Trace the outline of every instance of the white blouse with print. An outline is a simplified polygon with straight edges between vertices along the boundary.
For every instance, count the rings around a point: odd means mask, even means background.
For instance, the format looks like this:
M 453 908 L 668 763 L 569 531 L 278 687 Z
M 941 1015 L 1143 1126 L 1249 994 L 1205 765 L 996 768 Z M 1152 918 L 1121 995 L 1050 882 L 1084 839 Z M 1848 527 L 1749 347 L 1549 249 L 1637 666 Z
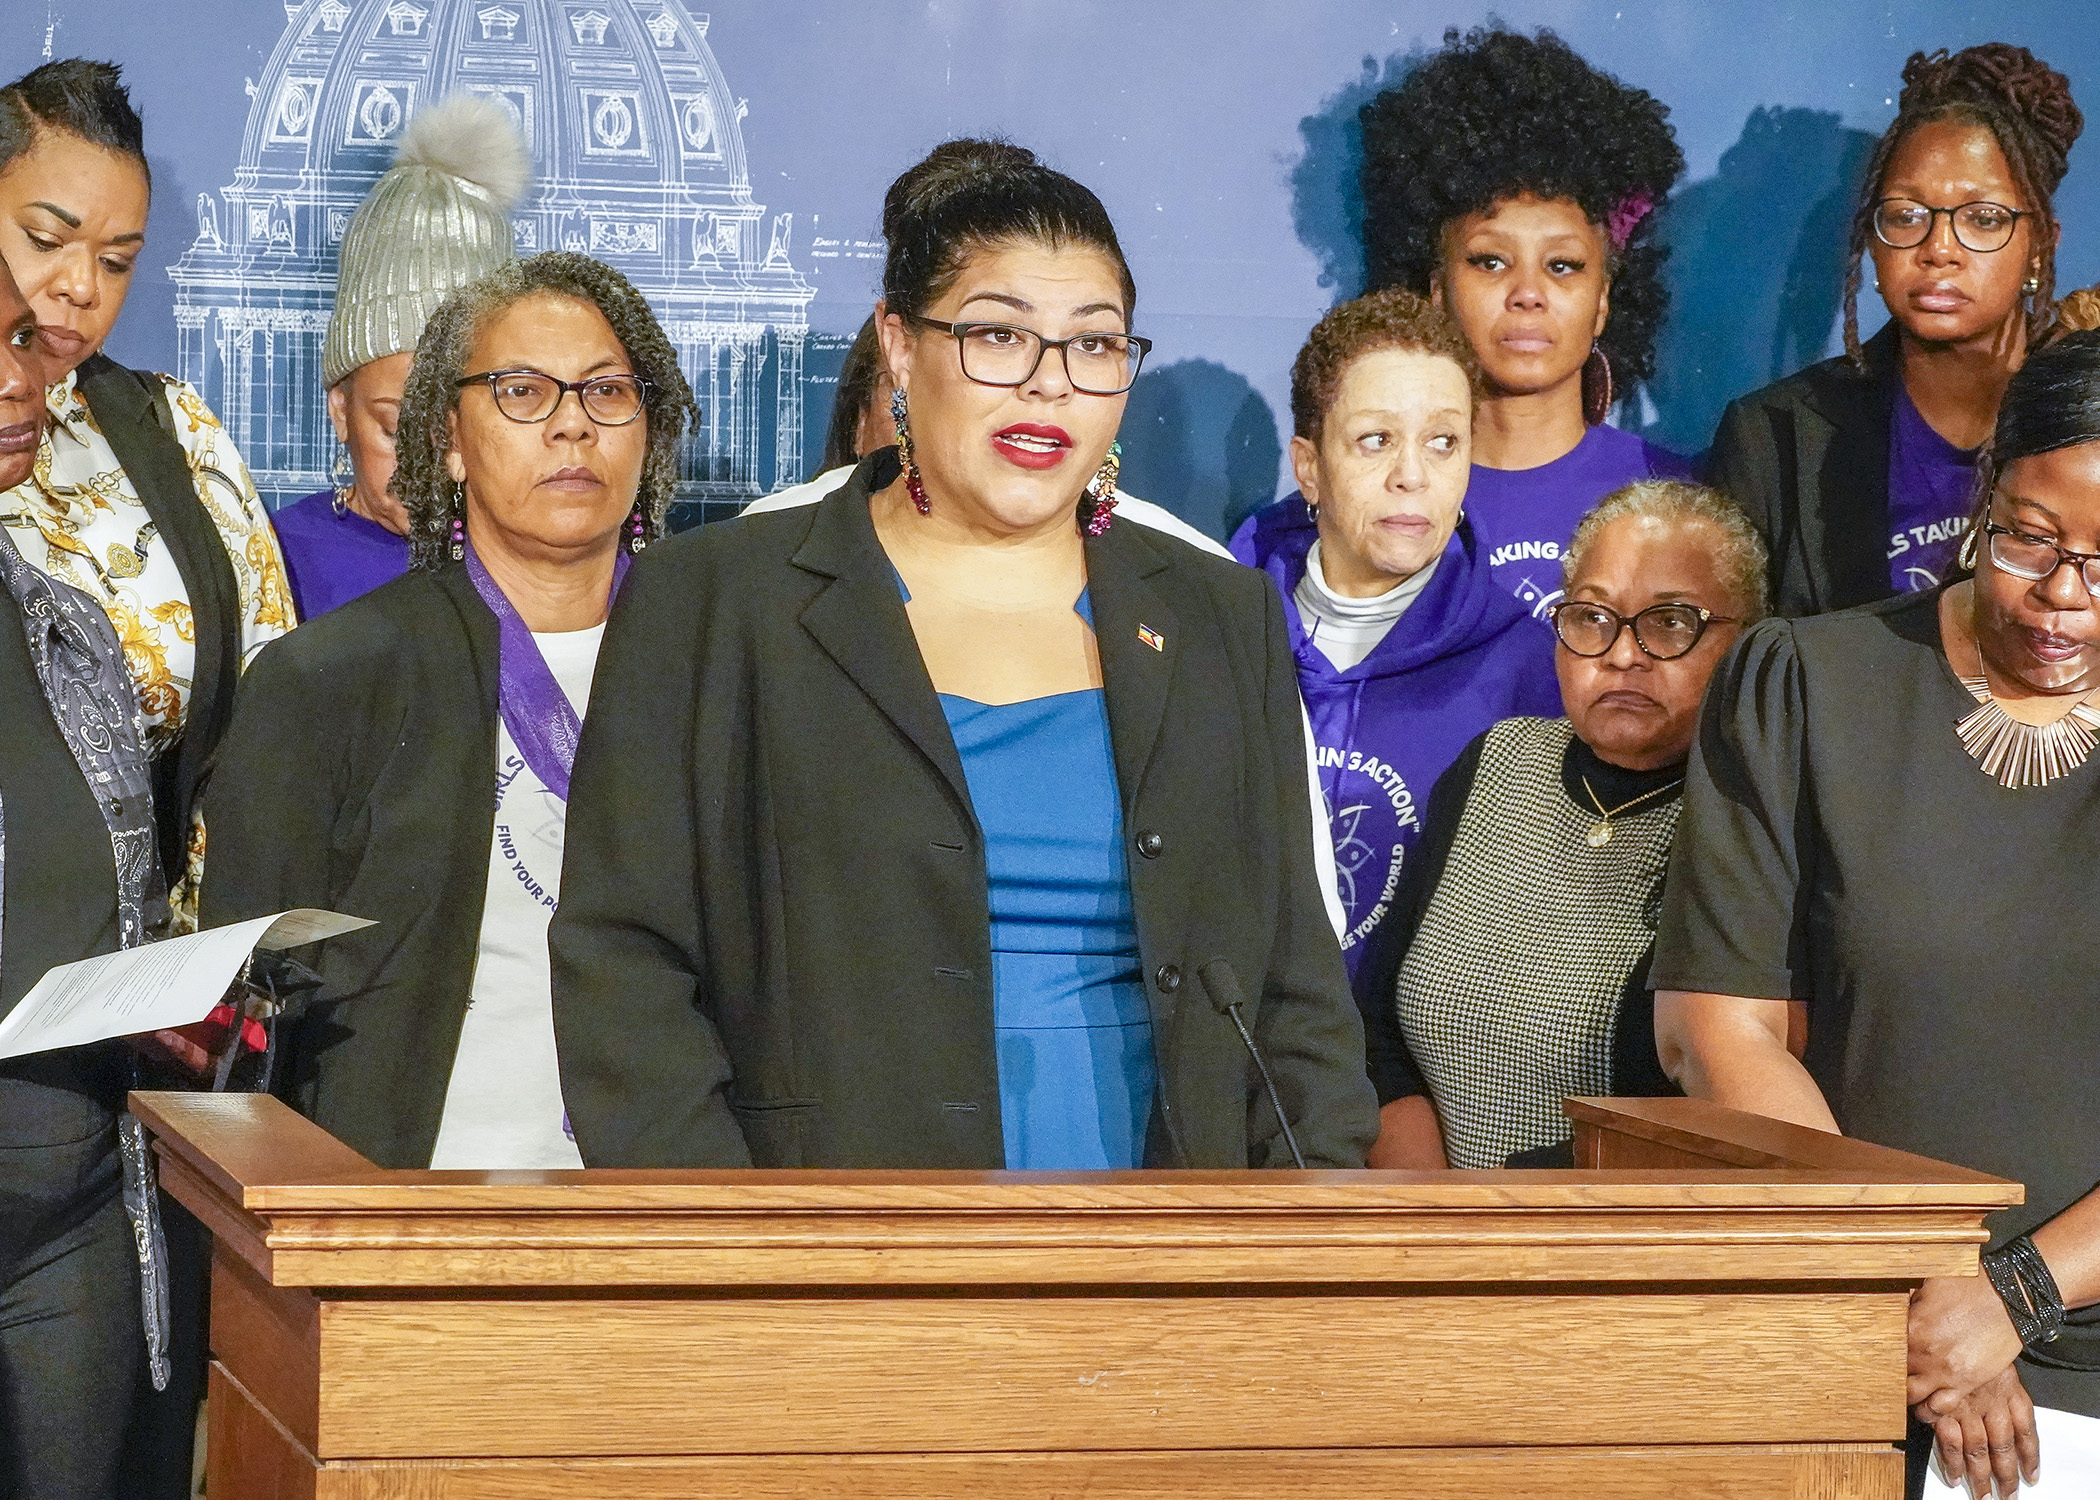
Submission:
M 30 478 L 0 496 L 0 520 L 26 561 L 102 602 L 117 632 L 142 709 L 148 753 L 156 757 L 178 738 L 184 721 L 195 663 L 195 633 L 186 585 L 154 522 L 76 388 L 75 372 L 45 392 L 50 419 Z M 224 428 L 191 385 L 159 374 L 199 499 L 223 541 L 239 590 L 241 659 L 290 630 L 296 617 L 276 539 L 248 469 Z M 191 875 L 201 854 L 193 835 Z

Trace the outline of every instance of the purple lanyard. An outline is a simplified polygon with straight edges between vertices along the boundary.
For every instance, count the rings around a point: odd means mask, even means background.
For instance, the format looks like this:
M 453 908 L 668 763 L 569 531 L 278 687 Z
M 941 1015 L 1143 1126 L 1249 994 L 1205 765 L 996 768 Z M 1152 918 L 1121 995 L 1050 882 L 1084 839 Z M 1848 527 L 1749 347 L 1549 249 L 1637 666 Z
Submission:
M 570 778 L 582 725 L 580 718 L 545 661 L 528 626 L 478 558 L 470 540 L 465 545 L 465 564 L 472 583 L 499 623 L 499 712 L 523 759 L 543 785 L 566 804 L 569 794 Z M 617 594 L 631 561 L 625 550 L 617 553 L 608 605 Z

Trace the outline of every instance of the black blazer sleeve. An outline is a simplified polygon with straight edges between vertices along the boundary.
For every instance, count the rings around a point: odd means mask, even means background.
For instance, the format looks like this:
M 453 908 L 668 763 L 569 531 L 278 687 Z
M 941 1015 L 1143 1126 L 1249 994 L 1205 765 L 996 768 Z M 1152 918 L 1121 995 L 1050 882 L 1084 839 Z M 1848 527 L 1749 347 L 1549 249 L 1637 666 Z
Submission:
M 549 933 L 555 1029 L 564 1101 L 586 1165 L 740 1167 L 752 1164 L 746 1143 L 727 1102 L 732 1069 L 704 993 L 703 909 L 693 755 L 698 680 L 693 649 L 652 649 L 693 637 L 692 603 L 655 557 L 633 568 L 608 624 L 571 782 L 560 904 Z
M 1349 993 L 1336 938 L 1321 896 L 1306 831 L 1313 826 L 1296 668 L 1280 597 L 1273 588 L 1264 587 L 1267 664 L 1266 723 L 1277 773 L 1282 829 L 1278 928 L 1255 1032 L 1294 1127 L 1307 1167 L 1360 1167 L 1379 1130 L 1377 1103 L 1364 1068 L 1364 1030 Z M 1258 1093 L 1249 1119 L 1249 1154 L 1254 1166 L 1292 1165 L 1264 1092 Z
M 208 849 L 199 899 L 199 926 L 210 928 L 301 906 L 327 907 L 332 900 L 328 862 L 343 740 L 340 698 L 344 685 L 309 669 L 296 649 L 280 641 L 263 648 L 245 674 L 232 722 L 221 744 L 203 800 Z
M 1749 519 L 1773 558 L 1780 552 L 1774 535 L 1783 502 L 1778 450 L 1770 428 L 1770 414 L 1750 398 L 1740 398 L 1727 405 L 1706 461 L 1706 482 L 1731 498 Z

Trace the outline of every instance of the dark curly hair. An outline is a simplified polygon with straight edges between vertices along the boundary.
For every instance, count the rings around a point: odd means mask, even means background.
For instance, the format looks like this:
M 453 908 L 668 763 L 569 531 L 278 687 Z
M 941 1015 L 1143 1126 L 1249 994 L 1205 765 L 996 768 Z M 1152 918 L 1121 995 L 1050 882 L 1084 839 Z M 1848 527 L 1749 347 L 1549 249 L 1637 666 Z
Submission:
M 1453 320 L 1426 297 L 1401 288 L 1386 288 L 1335 306 L 1316 324 L 1292 365 L 1291 404 L 1294 434 L 1316 444 L 1344 373 L 1359 357 L 1386 349 L 1400 349 L 1449 358 L 1460 368 L 1476 398 L 1481 384 L 1481 370 L 1476 354 Z
M 1443 48 L 1360 110 L 1364 159 L 1361 173 L 1368 284 L 1374 289 L 1398 285 L 1426 295 L 1444 262 L 1446 228 L 1455 220 L 1521 194 L 1573 201 L 1606 235 L 1611 313 L 1598 343 L 1621 390 L 1649 377 L 1668 299 L 1661 272 L 1667 250 L 1656 241 L 1656 213 L 1685 166 L 1663 103 L 1593 67 L 1549 29 L 1530 37 L 1498 27 L 1446 31 Z
M 432 570 L 449 562 L 450 533 L 460 501 L 443 458 L 449 447 L 449 419 L 458 406 L 458 389 L 476 340 L 494 318 L 526 298 L 546 293 L 590 303 L 604 315 L 636 374 L 646 382 L 647 449 L 638 492 L 646 540 L 659 536 L 678 476 L 678 450 L 688 415 L 697 411 L 674 349 L 644 298 L 618 270 L 585 255 L 568 252 L 550 252 L 507 264 L 450 294 L 429 318 L 419 340 L 400 411 L 396 437 L 397 465 L 389 489 L 409 513 L 412 566 Z
M 888 245 L 883 284 L 885 310 L 907 317 L 921 313 L 947 290 L 973 252 L 1009 240 L 1033 241 L 1055 247 L 1073 243 L 1093 247 L 1111 259 L 1119 274 L 1127 318 L 1134 314 L 1136 288 L 1113 225 L 1098 197 L 1081 183 L 1040 163 L 1032 151 L 1006 141 L 958 138 L 941 144 L 892 183 L 885 196 L 881 225 Z
M 2004 156 L 2015 185 L 2037 223 L 2030 240 L 2040 250 L 2039 286 L 2029 299 L 2027 332 L 2030 348 L 2041 344 L 2053 318 L 2055 218 L 2052 195 L 2067 171 L 2069 151 L 2083 130 L 2083 115 L 2072 99 L 2068 80 L 2023 47 L 1991 42 L 1955 52 L 1913 53 L 1904 65 L 1897 114 L 1870 157 L 1853 218 L 1843 304 L 1845 349 L 1859 368 L 1865 365 L 1857 323 L 1857 295 L 1874 216 L 1891 161 L 1904 140 L 1922 125 L 1951 119 L 1991 130 Z

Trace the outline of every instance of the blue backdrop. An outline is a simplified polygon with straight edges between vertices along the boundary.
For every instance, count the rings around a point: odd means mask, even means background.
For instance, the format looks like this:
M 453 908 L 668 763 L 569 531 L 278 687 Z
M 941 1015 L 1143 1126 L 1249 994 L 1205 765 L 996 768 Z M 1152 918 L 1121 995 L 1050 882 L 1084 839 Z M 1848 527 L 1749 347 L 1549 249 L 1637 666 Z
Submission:
M 1117 219 L 1140 287 L 1138 326 L 1158 343 L 1124 426 L 1126 484 L 1216 533 L 1287 486 L 1288 365 L 1310 323 L 1360 282 L 1354 113 L 1452 26 L 1485 20 L 1488 7 L 1417 0 L 1143 0 L 716 1 L 492 0 L 13 0 L 0 39 L 0 77 L 14 77 L 47 56 L 88 55 L 122 62 L 146 120 L 155 191 L 147 254 L 111 354 L 195 378 L 227 417 L 267 488 L 284 495 L 316 487 L 329 450 L 312 366 L 343 218 L 381 168 L 404 114 L 456 86 L 501 96 L 532 134 L 541 181 L 518 215 L 521 238 L 540 248 L 574 244 L 622 264 L 659 306 L 709 409 L 687 467 L 687 495 L 709 513 L 805 475 L 818 449 L 839 358 L 879 285 L 879 198 L 890 179 L 939 138 L 968 131 L 1008 134 L 1097 189 Z M 1621 413 L 1670 447 L 1701 450 L 1726 399 L 1822 355 L 1834 345 L 1847 193 L 1912 50 L 1998 39 L 2023 43 L 2068 74 L 2083 103 L 2100 117 L 2100 36 L 2084 3 L 1987 6 L 1956 0 L 1615 0 L 1505 0 L 1493 10 L 1515 26 L 1552 25 L 1586 56 L 1667 102 L 1690 166 L 1665 219 L 1674 302 L 1656 377 Z M 2100 280 L 2100 139 L 2079 147 L 2062 194 L 2061 287 Z

